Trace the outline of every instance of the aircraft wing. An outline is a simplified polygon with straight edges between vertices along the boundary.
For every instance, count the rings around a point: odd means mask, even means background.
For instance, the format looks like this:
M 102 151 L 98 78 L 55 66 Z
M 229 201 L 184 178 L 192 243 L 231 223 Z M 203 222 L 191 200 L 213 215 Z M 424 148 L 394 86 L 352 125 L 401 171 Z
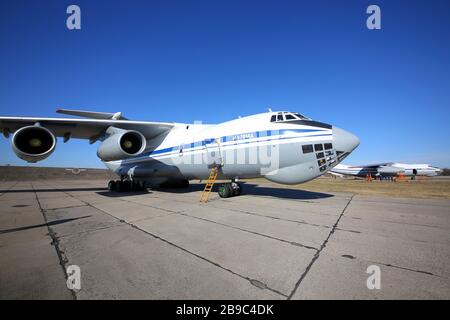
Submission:
M 42 126 L 52 131 L 55 136 L 62 137 L 70 134 L 70 138 L 88 139 L 92 142 L 96 141 L 105 131 L 108 127 L 112 126 L 127 130 L 134 130 L 138 131 L 144 135 L 146 139 L 150 139 L 171 129 L 175 125 L 172 123 L 138 121 L 107 119 L 87 119 L 65 118 L 49 118 L 27 117 L 0 117 L 0 130 L 7 136 L 22 127 L 32 125 L 38 123 Z
M 341 173 L 334 172 L 331 170 L 327 172 L 333 176 L 341 178 L 345 177 L 344 176 L 344 174 L 339 174 Z
M 386 162 L 384 163 L 373 164 L 365 165 L 361 165 L 349 166 L 349 168 L 376 168 L 384 166 L 391 166 L 392 164 L 392 162 Z

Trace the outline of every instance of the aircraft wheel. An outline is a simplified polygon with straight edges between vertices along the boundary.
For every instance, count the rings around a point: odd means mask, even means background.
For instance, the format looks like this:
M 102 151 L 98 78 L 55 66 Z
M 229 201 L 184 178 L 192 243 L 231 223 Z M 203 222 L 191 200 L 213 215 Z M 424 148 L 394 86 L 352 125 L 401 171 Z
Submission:
M 238 196 L 241 195 L 242 191 L 242 185 L 238 183 L 236 183 L 235 188 L 233 190 L 233 194 L 234 196 Z
M 144 190 L 144 183 L 141 181 L 133 181 L 131 184 L 131 190 L 134 191 L 140 191 Z
M 127 180 L 123 181 L 122 182 L 122 191 L 124 192 L 128 192 L 132 190 L 132 182 Z
M 231 197 L 235 196 L 234 190 L 231 184 L 232 183 L 229 183 L 225 184 L 228 189 L 229 195 L 229 197 Z
M 139 183 L 133 180 L 133 181 L 130 182 L 130 190 L 133 191 L 138 191 L 140 190 Z
M 219 186 L 219 188 L 218 192 L 220 197 L 223 198 L 227 198 L 231 196 L 232 196 L 233 192 L 232 194 L 231 185 L 229 184 L 223 184 Z
M 116 181 L 112 180 L 111 179 L 108 183 L 108 190 L 110 191 L 114 191 L 116 186 Z
M 119 180 L 118 179 L 115 183 L 115 191 L 118 192 L 122 192 L 123 190 L 123 182 Z
M 131 187 L 131 182 L 129 181 L 124 180 L 124 181 L 117 180 L 115 183 L 115 191 L 118 192 L 126 192 L 130 191 Z

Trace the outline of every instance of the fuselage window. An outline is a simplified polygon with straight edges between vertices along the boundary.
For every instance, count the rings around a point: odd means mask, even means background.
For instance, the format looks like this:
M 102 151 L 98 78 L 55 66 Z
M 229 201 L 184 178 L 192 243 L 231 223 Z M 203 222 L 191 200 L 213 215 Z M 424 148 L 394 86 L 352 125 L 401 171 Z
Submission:
M 315 151 L 322 151 L 323 149 L 323 145 L 321 144 L 315 144 L 314 147 Z
M 326 162 L 326 160 L 325 159 L 322 159 L 318 160 L 318 165 L 321 166 L 325 164 Z
M 332 149 L 333 148 L 332 143 L 325 143 L 324 145 L 325 149 Z
M 271 118 L 272 119 L 269 121 L 274 122 L 276 121 L 276 115 L 272 115 Z
M 277 121 L 283 121 L 284 119 L 283 120 L 283 116 L 280 112 L 280 114 L 278 114 L 277 119 Z
M 323 158 L 324 157 L 324 153 L 322 152 L 318 152 L 316 155 L 318 159 Z
M 298 113 L 294 113 L 294 115 L 301 119 L 308 119 L 308 118 Z
M 313 152 L 313 148 L 312 145 L 303 145 L 302 148 L 304 154 Z
M 293 115 L 289 114 L 286 115 L 286 120 L 296 120 L 296 119 Z

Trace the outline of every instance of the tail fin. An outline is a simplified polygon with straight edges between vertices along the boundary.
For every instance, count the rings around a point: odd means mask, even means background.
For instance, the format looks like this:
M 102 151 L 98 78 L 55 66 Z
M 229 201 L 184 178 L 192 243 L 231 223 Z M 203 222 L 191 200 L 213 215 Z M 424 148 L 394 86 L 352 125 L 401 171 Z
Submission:
M 75 110 L 61 109 L 57 109 L 56 112 L 58 113 L 72 115 L 86 118 L 97 119 L 104 119 L 123 120 L 127 120 L 127 118 L 123 117 L 121 113 L 122 112 L 113 113 L 99 112 L 89 111 Z

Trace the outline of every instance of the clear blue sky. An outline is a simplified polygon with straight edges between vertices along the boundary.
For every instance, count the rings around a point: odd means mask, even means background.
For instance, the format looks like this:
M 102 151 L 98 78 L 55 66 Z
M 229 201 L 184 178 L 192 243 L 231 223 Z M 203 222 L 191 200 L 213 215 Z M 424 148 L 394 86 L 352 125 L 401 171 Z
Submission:
M 294 110 L 318 120 L 339 126 L 357 134 L 362 143 L 345 162 L 356 164 L 386 161 L 423 162 L 450 168 L 449 133 L 450 129 L 450 1 L 267 1 L 262 0 L 244 1 L 92 1 L 20 1 L 0 1 L 0 115 L 55 116 L 54 109 L 61 107 L 115 112 L 122 111 L 128 118 L 139 120 L 218 123 L 237 117 L 265 111 L 267 107 Z M 97 146 L 74 140 L 64 145 L 60 139 L 54 155 L 37 165 L 79 167 L 103 167 L 95 154 Z M 71 4 L 80 5 L 82 14 L 82 30 L 70 32 L 66 27 L 66 7 Z M 380 5 L 382 15 L 382 30 L 369 31 L 366 27 L 366 7 L 371 4 Z M 0 164 L 27 164 L 15 157 L 6 139 L 0 137 Z

